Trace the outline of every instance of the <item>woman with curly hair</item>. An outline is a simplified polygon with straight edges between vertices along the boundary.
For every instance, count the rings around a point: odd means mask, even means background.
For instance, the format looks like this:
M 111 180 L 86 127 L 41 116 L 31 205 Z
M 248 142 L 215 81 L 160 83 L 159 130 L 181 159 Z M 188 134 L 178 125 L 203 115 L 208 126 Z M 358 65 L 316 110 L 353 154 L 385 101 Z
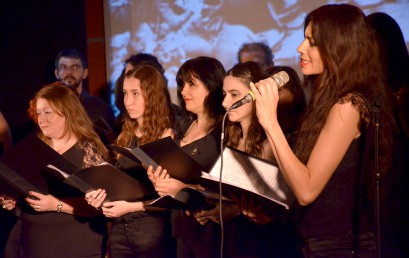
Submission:
M 43 194 L 30 191 L 30 195 L 37 198 L 26 198 L 27 206 L 21 206 L 21 215 L 10 235 L 11 240 L 19 239 L 19 252 L 22 257 L 99 257 L 104 255 L 105 246 L 103 241 L 106 231 L 106 221 L 100 212 L 88 206 L 79 192 L 77 196 L 60 199 L 50 194 Z M 94 130 L 93 125 L 77 96 L 70 88 L 58 83 L 44 86 L 30 102 L 29 115 L 39 127 L 37 137 L 73 164 L 80 168 L 84 168 L 97 165 L 106 160 L 107 156 L 107 150 Z
M 301 120 L 294 150 L 289 145 L 277 119 L 278 87 L 273 79 L 262 80 L 250 88 L 255 93 L 257 116 L 264 129 L 281 172 L 295 195 L 301 210 L 297 228 L 302 239 L 301 246 L 305 257 L 376 257 L 377 250 L 376 219 L 376 172 L 387 186 L 387 176 L 395 162 L 392 156 L 394 145 L 393 133 L 396 129 L 382 81 L 379 64 L 375 52 L 375 41 L 368 24 L 365 14 L 357 7 L 345 4 L 321 6 L 307 15 L 304 25 L 304 39 L 299 47 L 301 72 L 305 75 L 305 81 L 312 84 L 312 98 Z M 376 143 L 375 128 L 379 128 L 379 144 Z
M 149 65 L 138 65 L 126 73 L 123 86 L 124 102 L 126 113 L 124 124 L 115 145 L 132 148 L 169 136 L 173 137 L 173 132 L 171 128 L 171 113 L 165 78 L 158 70 Z M 103 214 L 107 217 L 113 219 L 109 240 L 110 242 L 109 248 L 111 257 L 168 257 L 167 247 L 170 228 L 170 213 L 166 211 L 150 210 L 145 206 L 143 201 L 131 202 L 124 201 L 104 202 L 107 193 L 102 189 L 86 193 L 86 198 L 91 205 L 98 208 L 102 205 Z M 157 195 L 151 182 L 147 176 L 145 169 L 137 163 L 123 156 L 119 156 L 116 166 L 125 172 L 131 173 L 153 193 L 145 199 L 155 199 Z

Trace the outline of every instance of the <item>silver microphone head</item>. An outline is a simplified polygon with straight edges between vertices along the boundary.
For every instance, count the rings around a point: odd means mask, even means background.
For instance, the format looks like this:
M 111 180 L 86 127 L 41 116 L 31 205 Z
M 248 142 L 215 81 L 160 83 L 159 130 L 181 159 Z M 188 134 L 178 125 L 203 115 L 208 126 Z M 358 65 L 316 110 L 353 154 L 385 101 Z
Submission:
M 282 88 L 289 80 L 289 76 L 286 71 L 281 71 L 277 73 L 272 76 L 272 77 L 277 83 L 279 88 Z
M 249 93 L 247 94 L 246 94 L 242 100 L 242 102 L 243 104 L 248 103 L 252 101 L 253 101 L 253 95 Z

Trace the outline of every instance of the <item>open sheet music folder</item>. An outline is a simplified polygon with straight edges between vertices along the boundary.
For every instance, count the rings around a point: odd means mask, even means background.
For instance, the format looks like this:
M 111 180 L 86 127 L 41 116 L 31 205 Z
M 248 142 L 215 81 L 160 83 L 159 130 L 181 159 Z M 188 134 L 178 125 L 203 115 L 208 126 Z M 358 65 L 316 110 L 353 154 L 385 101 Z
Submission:
M 230 193 L 239 197 L 244 194 L 248 198 L 253 198 L 257 204 L 262 205 L 265 212 L 270 215 L 276 215 L 284 213 L 290 208 L 295 199 L 293 194 L 281 174 L 279 168 L 265 160 L 249 155 L 241 151 L 226 146 L 223 152 L 222 189 L 222 196 L 230 197 Z M 202 172 L 200 179 L 200 183 L 205 189 L 210 191 L 219 192 L 219 179 L 221 163 L 221 154 L 208 173 Z
M 159 165 L 163 168 L 167 169 L 169 175 L 174 178 L 187 183 L 193 183 L 197 182 L 197 177 L 203 169 L 202 166 L 180 148 L 171 137 L 166 137 L 156 141 L 139 146 L 133 149 L 126 148 L 113 145 L 110 146 L 113 150 L 135 161 L 143 164 L 146 168 L 153 165 L 154 171 Z
M 57 167 L 49 164 L 47 171 L 57 177 L 58 177 L 64 182 L 76 188 L 85 193 L 91 190 L 101 189 L 105 189 L 107 194 L 106 201 L 119 201 L 117 200 L 134 201 L 139 200 L 157 195 L 151 192 L 147 187 L 131 176 L 125 173 L 114 166 L 106 162 L 99 165 L 81 169 L 71 174 L 66 173 Z
M 58 182 L 48 177 L 47 173 L 45 173 L 45 169 L 48 164 L 52 164 L 58 166 L 71 173 L 77 169 L 75 166 L 41 140 L 34 134 L 30 134 L 18 143 L 9 151 L 2 156 L 1 160 L 4 166 L 2 170 L 3 177 L 1 176 L 0 180 L 18 189 L 25 194 L 29 191 L 34 191 L 46 194 L 50 193 L 57 197 L 63 198 L 64 197 L 77 196 L 80 192 L 74 188 Z M 14 176 L 9 173 L 12 171 L 16 173 Z M 5 176 L 3 172 L 9 174 L 9 176 Z M 19 177 L 21 179 L 14 180 Z M 4 168 L 10 168 L 8 170 Z
M 29 191 L 41 192 L 37 187 L 20 175 L 1 161 L 0 162 L 0 196 L 4 196 L 12 199 L 17 200 L 21 198 L 30 197 Z M 31 196 L 32 198 L 36 197 Z

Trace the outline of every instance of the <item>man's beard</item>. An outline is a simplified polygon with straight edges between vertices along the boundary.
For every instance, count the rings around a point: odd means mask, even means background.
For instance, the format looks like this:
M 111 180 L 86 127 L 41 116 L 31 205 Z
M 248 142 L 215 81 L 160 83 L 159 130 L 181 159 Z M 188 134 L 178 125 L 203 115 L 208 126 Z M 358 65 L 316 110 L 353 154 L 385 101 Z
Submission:
M 77 80 L 76 79 L 75 77 L 71 76 L 67 76 L 61 81 L 66 85 L 76 89 L 80 86 L 81 82 L 81 79 Z M 70 79 L 68 82 L 67 79 Z

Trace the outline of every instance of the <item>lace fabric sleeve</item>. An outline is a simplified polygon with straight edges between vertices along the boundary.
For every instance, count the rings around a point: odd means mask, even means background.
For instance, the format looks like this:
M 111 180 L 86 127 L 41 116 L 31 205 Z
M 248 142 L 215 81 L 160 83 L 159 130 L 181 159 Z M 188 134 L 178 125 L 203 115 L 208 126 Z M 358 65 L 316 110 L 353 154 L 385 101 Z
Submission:
M 83 168 L 88 168 L 86 167 L 94 166 L 100 164 L 105 161 L 101 153 L 96 146 L 96 145 L 91 142 L 85 142 L 82 147 L 84 151 L 83 166 Z
M 362 121 L 364 121 L 366 126 L 369 124 L 370 120 L 370 110 L 368 102 L 361 94 L 357 93 L 353 92 L 355 93 L 350 93 L 346 95 L 339 99 L 338 103 L 343 104 L 350 102 L 357 109 L 360 114 Z

